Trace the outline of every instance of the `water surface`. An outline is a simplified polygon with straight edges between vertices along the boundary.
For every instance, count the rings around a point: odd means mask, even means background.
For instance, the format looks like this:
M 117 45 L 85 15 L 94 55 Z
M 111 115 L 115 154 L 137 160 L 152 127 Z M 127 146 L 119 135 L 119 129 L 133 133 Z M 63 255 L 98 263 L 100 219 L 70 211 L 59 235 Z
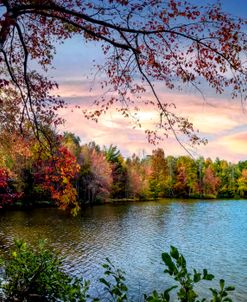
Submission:
M 189 201 L 164 200 L 157 202 L 127 203 L 119 205 L 104 205 L 85 209 L 82 214 L 74 218 L 56 209 L 39 209 L 28 211 L 10 211 L 0 213 L 0 243 L 3 251 L 12 244 L 14 238 L 22 238 L 31 243 L 36 244 L 38 238 L 47 238 L 50 246 L 61 252 L 65 259 L 65 269 L 72 274 L 91 279 L 94 287 L 98 278 L 102 273 L 101 265 L 108 256 L 115 265 L 126 271 L 128 284 L 132 299 L 138 301 L 143 292 L 149 293 L 154 288 L 161 290 L 173 284 L 172 280 L 163 273 L 164 267 L 161 260 L 161 251 L 168 251 L 170 245 L 177 246 L 186 257 L 189 267 L 206 268 L 219 279 L 223 277 L 229 284 L 236 286 L 235 301 L 240 302 L 247 301 L 247 200 L 205 201 Z M 102 288 L 98 285 L 96 291 L 102 293 Z M 204 289 L 200 288 L 200 292 L 204 294 Z

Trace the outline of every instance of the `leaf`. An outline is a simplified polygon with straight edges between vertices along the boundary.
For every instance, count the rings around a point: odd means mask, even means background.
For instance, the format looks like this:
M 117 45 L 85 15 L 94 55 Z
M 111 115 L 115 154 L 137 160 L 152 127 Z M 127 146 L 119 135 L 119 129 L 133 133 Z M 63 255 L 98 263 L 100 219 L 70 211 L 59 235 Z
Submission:
M 227 291 L 234 291 L 235 289 L 235 287 L 233 286 L 229 286 L 224 289 Z
M 214 279 L 214 275 L 210 274 L 208 274 L 202 278 L 205 280 L 206 280 L 210 281 Z
M 174 273 L 176 267 L 175 266 L 169 254 L 167 253 L 162 253 L 162 259 L 166 265 L 169 269 L 170 273 Z
M 214 279 L 214 275 L 208 273 L 207 269 L 203 269 L 203 279 L 206 280 L 210 281 Z
M 201 273 L 195 272 L 194 275 L 193 281 L 196 283 L 200 281 L 201 279 Z
M 224 302 L 233 302 L 233 300 L 231 298 L 227 297 L 222 300 Z
M 178 253 L 177 247 L 176 249 L 173 245 L 172 247 L 171 245 L 170 250 L 171 248 L 170 253 L 171 257 L 177 260 L 178 260 L 179 256 L 179 251 Z
M 104 279 L 106 278 L 100 278 L 99 281 L 105 285 L 109 288 L 110 288 L 110 283 L 109 282 Z
M 224 289 L 225 281 L 224 279 L 220 279 L 220 282 L 219 280 L 221 290 L 223 290 Z

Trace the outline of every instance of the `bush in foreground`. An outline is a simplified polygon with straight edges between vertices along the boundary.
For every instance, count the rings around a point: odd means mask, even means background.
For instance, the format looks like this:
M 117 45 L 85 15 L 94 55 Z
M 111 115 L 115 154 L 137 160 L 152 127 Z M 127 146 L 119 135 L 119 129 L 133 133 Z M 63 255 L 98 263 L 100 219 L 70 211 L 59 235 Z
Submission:
M 88 286 L 88 283 L 77 278 L 73 278 L 63 272 L 61 259 L 53 252 L 46 249 L 44 242 L 40 242 L 38 248 L 35 249 L 25 243 L 26 242 L 15 240 L 15 248 L 11 253 L 9 258 L 5 260 L 2 260 L 3 272 L 3 280 L 0 286 L 4 296 L 3 301 L 81 301 L 79 302 L 86 301 L 86 294 Z
M 1 260 L 3 271 L 0 286 L 3 296 L 2 301 L 64 301 L 68 302 L 101 301 L 101 297 L 91 297 L 88 293 L 90 282 L 76 278 L 71 277 L 62 270 L 62 262 L 56 253 L 46 249 L 44 242 L 41 242 L 36 250 L 24 242 L 15 240 L 15 248 L 11 253 L 9 258 L 5 260 Z M 233 291 L 234 287 L 230 286 L 226 287 L 223 279 L 220 280 L 219 289 L 210 288 L 211 298 L 200 298 L 195 289 L 195 284 L 203 280 L 210 281 L 215 277 L 205 269 L 201 272 L 194 269 L 192 273 L 188 272 L 185 258 L 175 247 L 171 246 L 170 253 L 162 253 L 162 259 L 167 268 L 163 271 L 168 274 L 176 281 L 176 285 L 169 288 L 160 293 L 155 290 L 149 295 L 144 294 L 142 299 L 146 302 L 171 302 L 171 298 L 170 293 L 176 290 L 176 301 L 183 302 L 233 302 L 229 296 L 229 292 Z M 128 300 L 128 288 L 125 283 L 125 273 L 121 270 L 115 267 L 107 257 L 106 262 L 103 266 L 105 270 L 103 277 L 99 279 L 99 282 L 104 285 L 109 301 L 123 302 Z

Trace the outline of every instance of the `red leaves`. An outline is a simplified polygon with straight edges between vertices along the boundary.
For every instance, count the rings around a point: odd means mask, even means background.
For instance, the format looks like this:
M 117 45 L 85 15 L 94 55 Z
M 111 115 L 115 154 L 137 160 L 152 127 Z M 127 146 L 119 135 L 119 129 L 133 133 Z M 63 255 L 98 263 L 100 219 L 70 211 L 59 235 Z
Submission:
M 40 178 L 41 185 L 44 189 L 49 191 L 52 199 L 56 201 L 59 206 L 59 208 L 69 210 L 71 214 L 76 215 L 79 209 L 79 205 L 77 199 L 77 193 L 74 187 L 73 183 L 80 168 L 76 161 L 76 158 L 64 147 L 60 147 L 57 151 L 55 155 L 51 156 L 46 162 L 39 162 L 42 166 L 42 172 L 38 175 L 36 175 Z
M 205 173 L 203 178 L 204 188 L 204 193 L 210 195 L 215 195 L 217 194 L 217 190 L 220 183 L 220 179 L 217 177 L 216 176 L 211 166 L 209 166 L 205 169 Z
M 153 53 L 149 53 L 147 64 L 152 66 L 154 68 L 158 68 L 161 66 L 156 62 L 155 57 Z
M 6 168 L 0 168 L 0 208 L 7 205 L 13 204 L 13 203 L 16 199 L 20 197 L 20 194 L 13 191 L 13 189 L 11 189 L 9 183 L 10 183 L 10 179 L 9 172 Z
M 6 169 L 0 168 L 0 189 L 4 189 L 3 188 L 5 189 L 8 185 L 8 178 L 9 180 L 8 171 Z
M 0 87 L 1 89 L 8 86 L 9 85 L 9 81 L 5 79 L 0 79 Z
M 5 42 L 8 35 L 10 31 L 11 26 L 15 25 L 16 21 L 9 13 L 5 13 L 2 17 L 5 19 L 0 20 L 1 29 L 0 32 L 0 41 L 2 45 Z
M 176 125 L 186 134 L 191 133 L 191 128 L 188 122 L 188 132 L 182 125 L 184 120 L 158 105 L 163 103 L 154 87 L 154 83 L 161 81 L 168 89 L 181 88 L 180 83 L 189 83 L 194 87 L 198 88 L 202 79 L 214 89 L 216 93 L 221 93 L 228 87 L 232 88 L 232 97 L 243 96 L 246 91 L 246 67 L 244 56 L 246 48 L 246 33 L 242 28 L 245 24 L 244 20 L 234 18 L 222 12 L 220 4 L 206 5 L 195 5 L 186 1 L 171 0 L 165 1 L 152 0 L 148 1 L 109 0 L 103 1 L 66 0 L 62 1 L 17 1 L 10 1 L 10 7 L 1 20 L 0 41 L 3 45 L 3 54 L 0 60 L 1 67 L 6 70 L 8 79 L 14 89 L 18 88 L 18 102 L 11 100 L 15 108 L 12 112 L 17 124 L 27 120 L 34 130 L 39 131 L 39 126 L 37 122 L 47 125 L 57 125 L 63 121 L 55 113 L 64 105 L 63 101 L 51 96 L 50 91 L 57 85 L 34 72 L 28 73 L 28 58 L 35 60 L 44 71 L 48 71 L 48 67 L 52 64 L 56 44 L 79 34 L 87 42 L 92 40 L 100 42 L 106 61 L 99 67 L 101 76 L 104 71 L 106 78 L 102 81 L 103 97 L 97 103 L 100 107 L 92 113 L 85 113 L 86 117 L 97 121 L 101 114 L 106 112 L 116 102 L 125 109 L 120 109 L 124 116 L 128 117 L 133 115 L 127 113 L 127 109 L 134 104 L 138 104 L 144 91 L 151 92 L 153 98 L 149 98 L 147 103 L 145 94 L 144 102 L 159 108 L 170 126 L 157 122 L 157 126 L 165 132 L 165 137 Z M 159 136 L 154 129 L 150 136 L 152 141 Z M 1 80 L 0 88 L 5 88 L 9 85 Z M 9 118 L 8 110 L 4 110 L 4 115 Z M 1 104 L 9 101 L 0 99 Z

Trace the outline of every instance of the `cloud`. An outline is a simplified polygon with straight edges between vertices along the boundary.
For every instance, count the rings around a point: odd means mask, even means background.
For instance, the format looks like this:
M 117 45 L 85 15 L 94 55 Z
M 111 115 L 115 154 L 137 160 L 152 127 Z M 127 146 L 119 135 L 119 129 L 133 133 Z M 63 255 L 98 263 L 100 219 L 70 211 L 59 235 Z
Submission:
M 243 132 L 245 133 L 237 133 L 232 135 L 226 136 L 221 139 L 221 143 L 223 147 L 228 149 L 229 150 L 233 153 L 237 153 L 236 154 L 245 156 L 247 159 L 247 132 Z
M 100 145 L 108 145 L 113 144 L 118 146 L 125 155 L 130 155 L 134 152 L 138 154 L 143 153 L 143 150 L 150 154 L 155 147 L 147 143 L 146 136 L 144 130 L 153 128 L 155 123 L 159 120 L 159 114 L 157 110 L 150 105 L 143 106 L 139 100 L 141 110 L 136 113 L 142 124 L 142 128 L 133 129 L 134 123 L 128 119 L 124 119 L 120 112 L 111 109 L 107 114 L 102 116 L 97 123 L 84 119 L 81 110 L 87 108 L 94 109 L 93 101 L 100 96 L 102 92 L 97 83 L 92 91 L 90 89 L 92 84 L 85 80 L 72 79 L 74 80 L 64 81 L 60 88 L 60 94 L 68 101 L 69 105 L 67 109 L 63 109 L 59 112 L 67 121 L 61 131 L 70 131 L 81 137 L 83 143 L 88 142 L 93 140 Z M 209 140 L 209 144 L 205 147 L 199 147 L 196 152 L 197 155 L 209 156 L 213 158 L 218 157 L 234 161 L 242 159 L 246 156 L 247 146 L 245 131 L 247 132 L 246 117 L 240 103 L 228 99 L 213 97 L 209 98 L 205 101 L 199 95 L 193 94 L 160 90 L 160 97 L 163 102 L 171 103 L 175 103 L 177 108 L 174 112 L 187 118 L 194 123 L 195 129 L 199 129 L 203 136 Z M 166 154 L 178 155 L 185 154 L 184 150 L 180 147 L 173 137 L 166 140 L 159 146 L 164 148 Z M 71 112 L 74 105 L 80 105 L 82 109 Z M 147 93 L 142 99 L 145 100 L 151 96 Z
M 147 114 L 144 118 L 144 122 L 146 120 L 141 128 L 133 128 L 135 124 L 131 124 L 129 120 L 122 117 L 120 113 L 112 110 L 107 114 L 101 117 L 98 123 L 84 118 L 80 110 L 76 110 L 62 109 L 59 114 L 67 121 L 64 125 L 60 127 L 60 132 L 68 131 L 72 132 L 80 136 L 82 144 L 93 141 L 102 146 L 104 145 L 109 146 L 110 144 L 117 145 L 122 152 L 124 156 L 131 156 L 131 154 L 135 153 L 141 156 L 143 153 L 150 154 L 155 147 L 147 142 L 147 138 L 145 133 L 145 129 L 152 126 L 152 124 L 147 117 L 153 114 L 149 112 L 145 112 Z M 167 155 L 171 153 L 177 155 L 181 154 L 181 149 L 172 137 L 171 138 L 161 143 L 159 147 L 163 147 Z

